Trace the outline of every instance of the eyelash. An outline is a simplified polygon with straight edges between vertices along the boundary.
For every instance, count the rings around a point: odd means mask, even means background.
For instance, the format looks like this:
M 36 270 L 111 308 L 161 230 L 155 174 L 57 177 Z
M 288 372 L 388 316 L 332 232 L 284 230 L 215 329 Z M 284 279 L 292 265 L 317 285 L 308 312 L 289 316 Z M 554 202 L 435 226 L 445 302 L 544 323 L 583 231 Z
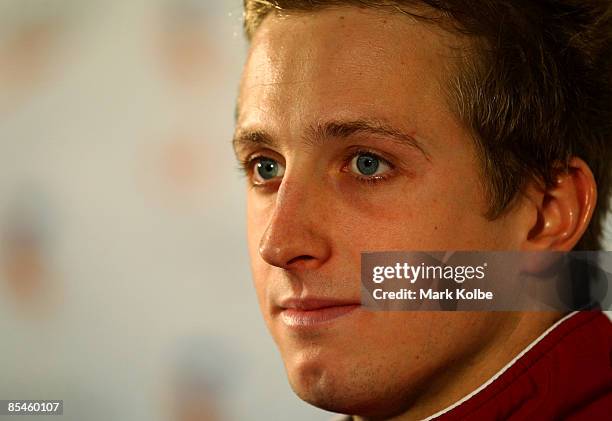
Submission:
M 389 173 L 395 169 L 395 166 L 386 159 L 374 152 L 366 149 L 356 149 L 358 150 L 353 150 L 346 154 L 343 160 L 344 163 L 341 171 L 350 173 L 357 181 L 365 185 L 372 186 L 385 181 L 392 176 Z M 383 162 L 389 166 L 390 170 L 386 174 L 370 177 L 360 176 L 347 169 L 350 166 L 352 159 L 360 155 L 369 155 Z M 258 155 L 250 156 L 245 159 L 240 159 L 238 167 L 239 171 L 246 177 L 251 177 L 254 165 L 258 159 L 266 158 L 270 159 L 274 159 L 262 154 Z M 265 187 L 266 184 L 258 185 L 251 183 L 252 187 Z
M 245 159 L 239 159 L 238 165 L 238 169 L 241 173 L 243 176 L 248 177 L 250 174 L 251 168 L 256 159 L 262 158 L 262 156 L 257 156 L 253 157 L 249 157 Z

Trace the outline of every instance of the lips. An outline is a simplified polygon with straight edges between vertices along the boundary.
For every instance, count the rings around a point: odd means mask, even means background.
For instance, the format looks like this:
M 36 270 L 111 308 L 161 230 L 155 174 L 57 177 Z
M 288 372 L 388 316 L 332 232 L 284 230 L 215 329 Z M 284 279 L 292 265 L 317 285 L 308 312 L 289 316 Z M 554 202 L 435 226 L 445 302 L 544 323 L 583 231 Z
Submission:
M 280 317 L 284 324 L 290 327 L 297 328 L 314 327 L 319 325 L 331 323 L 337 319 L 348 315 L 360 307 L 360 302 L 328 299 L 320 299 L 316 298 L 304 299 L 292 299 L 283 300 L 280 305 Z

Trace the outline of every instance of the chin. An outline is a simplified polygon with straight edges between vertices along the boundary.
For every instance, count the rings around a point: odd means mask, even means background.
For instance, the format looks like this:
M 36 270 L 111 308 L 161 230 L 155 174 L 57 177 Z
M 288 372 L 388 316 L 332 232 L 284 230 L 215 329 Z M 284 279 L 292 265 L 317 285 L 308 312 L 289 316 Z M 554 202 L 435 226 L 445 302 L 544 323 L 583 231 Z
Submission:
M 308 376 L 297 374 L 289 375 L 289 381 L 294 392 L 299 398 L 308 403 L 321 409 L 328 411 L 345 414 L 354 414 L 363 413 L 364 406 L 368 406 L 361 397 L 351 392 L 352 387 L 347 387 L 345 379 L 335 378 L 333 372 L 327 371 L 321 371 L 318 376 L 311 372 Z
M 388 378 L 381 369 L 371 362 L 367 365 L 339 356 L 332 358 L 323 358 L 321 354 L 308 358 L 304 354 L 294 358 L 286 363 L 286 369 L 290 384 L 294 392 L 299 398 L 312 405 L 327 411 L 345 414 L 360 415 L 367 417 L 382 418 L 391 416 L 402 411 L 397 405 L 405 405 L 408 398 L 405 393 L 410 387 L 393 391 L 394 386 L 388 383 Z M 389 396 L 396 396 L 397 402 L 388 401 Z

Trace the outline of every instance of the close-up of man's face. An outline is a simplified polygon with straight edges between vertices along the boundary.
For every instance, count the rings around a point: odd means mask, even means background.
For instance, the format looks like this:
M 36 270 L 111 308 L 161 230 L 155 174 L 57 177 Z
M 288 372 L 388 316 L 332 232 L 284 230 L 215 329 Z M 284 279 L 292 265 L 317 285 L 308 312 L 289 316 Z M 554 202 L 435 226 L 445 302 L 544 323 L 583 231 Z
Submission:
M 226 0 L 78 1 L 0 0 L 0 349 L 0 415 L 43 415 L 67 421 L 263 421 L 494 421 L 611 419 L 612 407 L 612 0 Z
M 441 388 L 465 369 L 483 363 L 485 353 L 500 352 L 494 345 L 512 330 L 512 317 L 492 313 L 370 312 L 360 307 L 360 253 L 366 251 L 419 250 L 520 250 L 529 228 L 535 223 L 523 210 L 528 207 L 521 198 L 501 217 L 492 220 L 485 216 L 489 204 L 472 136 L 453 113 L 445 88 L 458 38 L 436 27 L 395 13 L 347 7 L 304 13 L 267 16 L 253 38 L 241 85 L 238 117 L 234 148 L 247 173 L 248 243 L 254 281 L 264 318 L 279 348 L 293 389 L 301 398 L 320 407 L 338 412 L 387 416 L 401 412 L 424 391 Z

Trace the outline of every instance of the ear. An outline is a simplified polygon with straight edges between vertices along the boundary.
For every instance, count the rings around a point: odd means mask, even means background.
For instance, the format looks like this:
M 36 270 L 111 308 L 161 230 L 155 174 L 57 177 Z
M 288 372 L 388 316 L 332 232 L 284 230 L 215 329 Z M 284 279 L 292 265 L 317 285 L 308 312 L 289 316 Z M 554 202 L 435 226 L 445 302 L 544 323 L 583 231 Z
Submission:
M 583 235 L 589 224 L 594 210 L 597 198 L 596 182 L 590 169 L 582 159 L 575 157 L 570 160 L 567 172 L 558 173 L 554 186 L 547 188 L 536 188 L 532 186 L 526 190 L 525 194 L 533 205 L 532 209 L 535 213 L 534 222 L 521 248 L 530 251 L 569 251 L 575 246 Z

